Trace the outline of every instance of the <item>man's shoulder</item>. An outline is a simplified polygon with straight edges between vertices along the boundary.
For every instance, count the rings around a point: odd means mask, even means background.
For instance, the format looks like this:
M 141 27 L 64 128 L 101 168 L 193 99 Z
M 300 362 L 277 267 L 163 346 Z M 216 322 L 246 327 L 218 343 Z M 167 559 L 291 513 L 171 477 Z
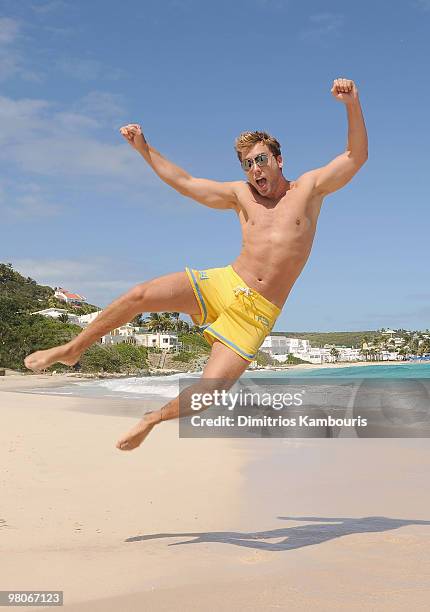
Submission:
M 319 193 L 317 189 L 318 180 L 321 169 L 317 168 L 305 172 L 297 178 L 295 182 L 296 186 L 306 191 L 310 194 L 314 195 L 318 195 Z
M 242 180 L 237 180 L 239 181 L 233 181 L 230 183 L 238 189 L 247 188 L 248 184 L 247 182 Z
M 249 183 L 243 180 L 239 180 L 241 181 L 235 181 L 232 183 L 237 194 L 249 193 L 250 189 L 250 187 Z
M 314 183 L 318 175 L 318 169 L 314 169 L 307 171 L 300 175 L 295 181 L 296 185 L 300 183 L 306 185 Z
M 245 194 L 249 193 L 249 184 L 246 182 L 242 180 L 238 181 L 234 181 L 230 183 L 231 187 L 235 194 L 237 200 L 240 200 Z

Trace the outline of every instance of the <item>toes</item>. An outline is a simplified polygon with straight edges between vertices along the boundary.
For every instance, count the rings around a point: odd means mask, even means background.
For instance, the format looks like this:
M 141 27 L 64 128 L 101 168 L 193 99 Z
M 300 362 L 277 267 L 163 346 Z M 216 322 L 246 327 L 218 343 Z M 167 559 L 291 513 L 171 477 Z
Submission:
M 125 441 L 120 441 L 116 444 L 116 448 L 117 448 L 120 450 L 130 450 L 129 447 L 129 442 Z

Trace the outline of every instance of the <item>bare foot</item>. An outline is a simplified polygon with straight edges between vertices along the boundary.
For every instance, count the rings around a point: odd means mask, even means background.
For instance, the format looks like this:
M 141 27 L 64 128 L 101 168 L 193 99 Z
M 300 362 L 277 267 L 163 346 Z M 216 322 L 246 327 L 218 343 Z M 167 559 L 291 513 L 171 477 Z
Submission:
M 152 430 L 155 425 L 161 421 L 159 411 L 155 412 L 149 412 L 144 415 L 142 419 L 121 438 L 119 440 L 115 446 L 120 450 L 132 450 L 138 447 L 144 440 Z
M 45 350 L 35 352 L 26 357 L 24 361 L 26 367 L 34 371 L 44 370 L 54 363 L 58 362 L 63 364 L 72 366 L 79 360 L 80 354 L 75 353 L 71 353 L 68 344 Z

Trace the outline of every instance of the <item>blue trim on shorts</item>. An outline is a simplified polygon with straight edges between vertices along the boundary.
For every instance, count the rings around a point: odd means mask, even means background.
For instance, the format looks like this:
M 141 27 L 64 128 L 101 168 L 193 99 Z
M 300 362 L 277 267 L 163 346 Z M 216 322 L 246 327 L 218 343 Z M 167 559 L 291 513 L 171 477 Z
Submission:
M 246 353 L 246 352 L 241 349 L 235 344 L 208 326 L 205 330 L 205 331 L 209 332 L 217 337 L 228 345 L 232 347 L 238 351 L 241 355 L 250 359 L 254 359 L 257 353 L 251 354 Z
M 203 311 L 204 314 L 203 319 L 200 324 L 200 326 L 204 324 L 207 318 L 207 309 L 200 290 L 192 270 L 191 268 L 188 268 L 194 284 L 194 286 L 200 300 Z

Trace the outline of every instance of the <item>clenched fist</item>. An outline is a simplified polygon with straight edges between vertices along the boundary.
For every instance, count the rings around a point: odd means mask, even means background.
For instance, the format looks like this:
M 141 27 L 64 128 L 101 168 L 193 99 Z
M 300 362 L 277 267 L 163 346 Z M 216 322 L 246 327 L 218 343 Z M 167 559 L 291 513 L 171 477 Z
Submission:
M 129 143 L 134 148 L 139 151 L 145 148 L 146 142 L 140 125 L 136 124 L 128 124 L 128 125 L 121 127 L 119 131 Z
M 331 92 L 336 99 L 341 101 L 348 105 L 354 103 L 358 98 L 358 90 L 355 85 L 354 81 L 347 79 L 343 78 L 339 78 L 334 80 L 333 85 Z

